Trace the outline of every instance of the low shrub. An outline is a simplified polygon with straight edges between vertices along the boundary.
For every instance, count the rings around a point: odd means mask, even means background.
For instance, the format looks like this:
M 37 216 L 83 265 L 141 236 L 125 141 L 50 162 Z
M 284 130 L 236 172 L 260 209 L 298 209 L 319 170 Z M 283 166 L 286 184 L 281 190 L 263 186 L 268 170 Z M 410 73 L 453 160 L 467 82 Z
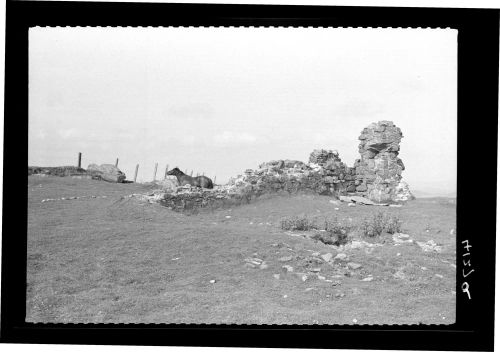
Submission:
M 344 221 L 340 221 L 336 218 L 332 219 L 325 219 L 323 229 L 324 231 L 316 233 L 310 237 L 315 240 L 317 240 L 329 245 L 342 245 L 348 243 L 348 234 L 352 231 L 353 227 L 348 223 Z
M 324 228 L 326 232 L 336 237 L 335 245 L 342 245 L 348 243 L 348 236 L 351 231 L 352 233 L 353 227 L 351 224 L 344 221 L 339 221 L 336 217 L 332 220 L 325 220 Z
M 295 216 L 291 217 L 286 217 L 281 220 L 281 229 L 286 230 L 304 231 L 308 231 L 313 229 L 317 229 L 317 225 L 316 225 L 314 220 L 309 218 L 306 216 Z
M 386 231 L 391 234 L 397 233 L 401 232 L 401 225 L 402 223 L 397 216 L 392 216 L 388 218 L 385 226 Z
M 338 220 L 337 218 L 329 219 L 324 219 L 323 223 L 318 219 L 311 218 L 304 215 L 299 216 L 287 217 L 281 219 L 281 229 L 284 230 L 299 231 L 322 230 L 311 235 L 311 239 L 317 240 L 329 245 L 342 245 L 347 243 L 349 234 L 353 230 L 353 226 L 347 222 Z
M 336 245 L 340 242 L 338 236 L 330 232 L 317 232 L 311 236 L 311 239 L 318 241 L 320 241 L 325 244 L 330 245 Z
M 401 222 L 398 217 L 394 216 L 389 217 L 383 211 L 379 211 L 370 218 L 365 218 L 362 222 L 360 228 L 363 235 L 367 237 L 378 237 L 384 232 L 392 234 L 400 232 L 401 228 Z

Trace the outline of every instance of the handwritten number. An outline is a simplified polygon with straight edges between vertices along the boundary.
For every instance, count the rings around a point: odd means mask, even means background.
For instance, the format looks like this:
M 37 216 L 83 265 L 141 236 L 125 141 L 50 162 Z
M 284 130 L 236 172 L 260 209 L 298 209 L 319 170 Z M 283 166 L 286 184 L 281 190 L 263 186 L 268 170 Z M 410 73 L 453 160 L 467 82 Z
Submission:
M 462 244 L 466 243 L 466 246 L 465 244 L 464 249 L 466 249 L 468 252 L 470 247 L 471 248 L 473 246 L 469 245 L 469 244 L 468 240 L 464 240 L 463 242 L 462 240 Z
M 463 277 L 465 278 L 473 272 L 474 272 L 474 269 L 472 269 L 466 274 L 465 275 L 465 271 L 463 268 Z

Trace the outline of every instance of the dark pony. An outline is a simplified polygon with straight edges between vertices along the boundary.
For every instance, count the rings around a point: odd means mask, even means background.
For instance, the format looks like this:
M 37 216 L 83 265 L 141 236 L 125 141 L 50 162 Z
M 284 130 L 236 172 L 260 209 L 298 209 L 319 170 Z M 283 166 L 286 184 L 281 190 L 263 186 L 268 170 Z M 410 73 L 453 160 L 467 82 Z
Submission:
M 167 172 L 167 175 L 172 175 L 176 177 L 181 187 L 182 186 L 189 184 L 193 186 L 211 189 L 213 188 L 213 183 L 211 179 L 205 176 L 192 177 L 185 174 L 180 170 L 177 167 Z

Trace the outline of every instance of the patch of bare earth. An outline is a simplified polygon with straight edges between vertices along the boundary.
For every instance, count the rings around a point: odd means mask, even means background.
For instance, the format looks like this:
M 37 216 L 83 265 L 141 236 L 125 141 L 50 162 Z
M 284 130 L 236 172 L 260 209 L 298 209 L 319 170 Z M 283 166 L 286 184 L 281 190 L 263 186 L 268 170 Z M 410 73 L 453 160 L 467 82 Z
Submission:
M 235 207 L 184 215 L 161 206 L 123 197 L 129 194 L 148 191 L 148 187 L 140 184 L 114 184 L 84 179 L 29 176 L 28 181 L 28 229 L 27 322 L 96 322 L 282 324 L 452 324 L 455 320 L 455 235 L 449 232 L 455 228 L 456 206 L 445 199 L 425 199 L 413 201 L 400 208 L 336 205 L 332 204 L 329 197 L 308 195 L 278 196 Z M 413 242 L 397 244 L 388 233 L 375 240 L 364 239 L 359 232 L 352 233 L 351 238 L 357 245 L 342 249 L 305 238 L 304 233 L 284 231 L 279 227 L 282 217 L 304 214 L 320 218 L 336 216 L 357 223 L 379 209 L 398 217 L 403 221 L 402 232 L 409 235 Z M 415 241 L 424 242 L 434 240 L 443 250 L 425 252 Z M 41 200 L 93 195 L 102 197 L 58 200 L 47 202 Z

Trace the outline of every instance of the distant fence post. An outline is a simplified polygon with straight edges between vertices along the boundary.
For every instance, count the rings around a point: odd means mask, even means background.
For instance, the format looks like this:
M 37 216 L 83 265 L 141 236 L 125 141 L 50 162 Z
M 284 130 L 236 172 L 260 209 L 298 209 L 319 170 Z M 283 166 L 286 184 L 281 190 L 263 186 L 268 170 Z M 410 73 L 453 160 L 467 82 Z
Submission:
M 216 180 L 216 176 L 214 176 L 214 180 L 213 182 L 215 185 Z
M 81 168 L 81 158 L 82 154 L 80 151 L 78 154 L 78 168 Z
M 134 183 L 136 182 L 139 166 L 139 164 L 137 164 L 135 169 L 134 182 Z
M 164 180 L 166 179 L 169 165 L 167 164 L 165 171 Z
M 156 175 L 157 171 L 158 163 L 155 163 L 155 167 L 154 172 L 153 181 L 157 180 L 156 179 Z
M 193 174 L 193 169 L 190 174 L 191 178 Z
M 119 167 L 118 166 L 119 159 L 117 158 L 115 163 L 115 167 Z

